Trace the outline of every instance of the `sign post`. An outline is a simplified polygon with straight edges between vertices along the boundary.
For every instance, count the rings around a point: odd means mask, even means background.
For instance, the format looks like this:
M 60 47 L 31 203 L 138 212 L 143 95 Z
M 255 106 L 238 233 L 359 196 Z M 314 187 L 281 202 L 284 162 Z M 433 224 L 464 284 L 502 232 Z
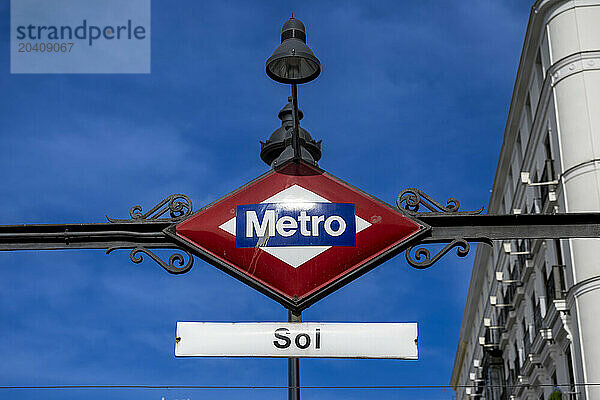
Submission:
M 299 363 L 300 361 L 298 357 L 290 357 L 288 360 L 288 400 L 300 400 L 300 368 Z M 288 322 L 295 324 L 302 323 L 302 318 L 301 311 L 288 310 Z M 315 343 L 317 340 L 316 335 L 317 333 L 315 328 Z M 281 338 L 277 338 L 280 345 L 285 345 L 285 343 L 281 344 L 279 340 Z M 296 339 L 294 339 L 294 345 L 295 343 Z M 283 335 L 283 332 L 279 333 Z M 273 343 L 275 346 L 275 341 Z

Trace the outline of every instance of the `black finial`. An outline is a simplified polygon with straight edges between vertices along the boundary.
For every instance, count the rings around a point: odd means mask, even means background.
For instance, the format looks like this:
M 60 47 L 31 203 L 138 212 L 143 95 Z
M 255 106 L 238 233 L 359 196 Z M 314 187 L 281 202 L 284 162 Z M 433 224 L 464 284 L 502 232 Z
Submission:
M 294 156 L 292 146 L 293 116 L 292 118 L 293 109 L 290 97 L 288 102 L 281 110 L 278 115 L 281 122 L 282 126 L 275 130 L 266 142 L 261 142 L 261 159 L 267 164 L 273 167 L 277 167 L 287 161 Z M 321 157 L 321 141 L 315 141 L 309 133 L 304 128 L 299 128 L 299 137 L 301 148 L 301 159 L 315 165 Z M 303 112 L 298 109 L 298 118 L 300 121 L 303 117 Z

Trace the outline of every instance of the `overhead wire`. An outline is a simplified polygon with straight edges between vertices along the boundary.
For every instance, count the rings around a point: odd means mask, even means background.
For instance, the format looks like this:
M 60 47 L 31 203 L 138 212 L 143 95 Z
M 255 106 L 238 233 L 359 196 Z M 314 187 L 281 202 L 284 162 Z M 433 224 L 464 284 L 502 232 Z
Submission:
M 270 385 L 21 385 L 0 385 L 0 390 L 36 390 L 59 389 L 161 389 L 165 390 L 170 389 L 206 389 L 210 390 L 249 389 L 288 389 L 290 386 Z M 300 388 L 309 390 L 320 389 L 366 390 L 367 389 L 445 389 L 468 388 L 479 388 L 483 387 L 492 388 L 507 388 L 511 389 L 523 387 L 525 388 L 562 387 L 573 387 L 600 386 L 600 383 L 570 383 L 568 384 L 531 384 L 509 385 L 400 385 L 353 385 L 349 386 L 341 385 L 312 385 L 300 386 Z

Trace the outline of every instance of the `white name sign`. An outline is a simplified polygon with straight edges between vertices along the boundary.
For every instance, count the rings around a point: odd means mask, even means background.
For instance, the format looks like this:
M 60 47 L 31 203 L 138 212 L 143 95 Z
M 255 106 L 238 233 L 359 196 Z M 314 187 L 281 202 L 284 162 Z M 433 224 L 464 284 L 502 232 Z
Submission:
M 301 357 L 334 358 L 381 358 L 418 360 L 417 331 L 417 323 L 256 323 L 220 323 L 198 322 L 178 322 L 175 355 L 179 357 L 191 356 L 204 357 Z

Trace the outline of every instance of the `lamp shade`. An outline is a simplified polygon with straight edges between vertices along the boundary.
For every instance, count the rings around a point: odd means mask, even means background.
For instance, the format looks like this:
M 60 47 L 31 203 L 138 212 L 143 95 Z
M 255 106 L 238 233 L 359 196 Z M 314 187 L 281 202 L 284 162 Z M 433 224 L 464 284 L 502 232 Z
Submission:
M 297 84 L 309 82 L 313 80 L 320 74 L 321 68 L 320 63 L 306 43 L 306 39 L 305 28 L 302 22 L 291 17 L 282 27 L 281 43 L 276 49 L 273 54 L 266 62 L 266 73 L 272 79 L 280 83 Z

